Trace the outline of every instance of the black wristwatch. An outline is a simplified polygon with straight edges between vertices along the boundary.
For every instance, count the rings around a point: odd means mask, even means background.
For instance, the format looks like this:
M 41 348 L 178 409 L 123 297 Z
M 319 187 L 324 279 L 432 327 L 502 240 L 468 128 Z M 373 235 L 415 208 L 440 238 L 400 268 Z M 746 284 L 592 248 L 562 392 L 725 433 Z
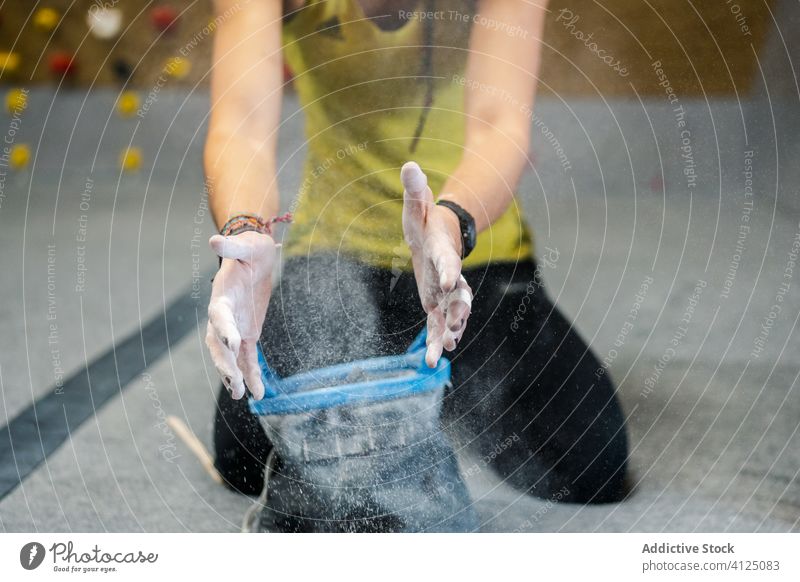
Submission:
M 462 259 L 466 258 L 472 251 L 476 244 L 477 233 L 474 219 L 470 213 L 456 203 L 449 200 L 438 200 L 437 205 L 443 206 L 455 213 L 458 218 L 461 234 L 462 247 L 461 256 Z

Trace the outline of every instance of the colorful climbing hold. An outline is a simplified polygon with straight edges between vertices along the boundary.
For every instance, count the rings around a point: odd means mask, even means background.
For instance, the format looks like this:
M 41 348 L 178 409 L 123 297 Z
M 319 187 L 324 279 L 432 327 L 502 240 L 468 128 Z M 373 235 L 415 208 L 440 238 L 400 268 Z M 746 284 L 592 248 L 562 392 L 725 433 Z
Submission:
M 76 69 L 76 64 L 74 56 L 62 51 L 57 51 L 50 56 L 49 63 L 49 68 L 52 74 L 58 76 L 67 77 L 73 74 Z
M 23 144 L 17 144 L 12 146 L 9 155 L 9 165 L 14 169 L 21 169 L 27 166 L 30 160 L 31 155 L 30 146 Z
M 19 53 L 9 52 L 0 52 L 0 75 L 12 74 L 18 71 L 20 61 Z
M 154 28 L 161 32 L 168 32 L 173 30 L 177 24 L 179 15 L 177 10 L 171 6 L 167 5 L 161 5 L 154 7 L 151 11 L 151 22 Z
M 112 70 L 117 80 L 124 82 L 128 80 L 133 74 L 133 70 L 130 64 L 125 60 L 120 58 L 113 61 L 112 66 Z
M 185 58 L 175 56 L 177 57 L 172 57 L 167 60 L 164 66 L 164 72 L 169 76 L 176 79 L 181 79 L 186 77 L 189 73 L 191 69 L 191 62 Z
M 120 116 L 127 118 L 134 116 L 140 107 L 140 100 L 138 94 L 132 91 L 126 91 L 121 93 L 117 101 L 117 111 Z
M 34 14 L 33 19 L 33 23 L 36 28 L 45 32 L 52 32 L 58 24 L 60 20 L 60 15 L 54 8 L 45 7 L 37 10 Z
M 27 106 L 28 98 L 28 92 L 18 88 L 8 91 L 5 102 L 8 113 L 13 115 L 21 113 Z
M 118 35 L 122 25 L 123 16 L 121 9 L 100 7 L 94 4 L 88 12 L 86 21 L 90 31 L 95 37 L 104 40 L 112 39 Z
M 130 172 L 138 170 L 141 166 L 142 160 L 142 153 L 139 147 L 132 147 L 124 149 L 120 157 L 120 163 L 123 170 Z

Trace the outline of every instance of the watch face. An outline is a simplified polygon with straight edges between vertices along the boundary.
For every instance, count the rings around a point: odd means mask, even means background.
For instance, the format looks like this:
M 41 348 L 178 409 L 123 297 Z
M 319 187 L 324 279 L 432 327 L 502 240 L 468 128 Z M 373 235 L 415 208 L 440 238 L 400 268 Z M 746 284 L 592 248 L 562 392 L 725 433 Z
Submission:
M 464 254 L 465 256 L 474 249 L 476 242 L 476 234 L 475 230 L 474 223 L 469 223 L 464 234 L 465 244 Z

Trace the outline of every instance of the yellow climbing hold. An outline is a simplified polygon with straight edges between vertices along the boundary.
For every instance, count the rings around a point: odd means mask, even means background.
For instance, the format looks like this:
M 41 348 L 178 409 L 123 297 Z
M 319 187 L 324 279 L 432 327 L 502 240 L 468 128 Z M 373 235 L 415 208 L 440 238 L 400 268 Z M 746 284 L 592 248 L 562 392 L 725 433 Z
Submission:
M 33 23 L 35 27 L 46 32 L 51 32 L 59 24 L 60 16 L 58 12 L 51 8 L 41 8 L 34 13 Z
M 120 160 L 123 171 L 136 171 L 141 167 L 142 159 L 142 154 L 140 148 L 134 147 L 124 149 L 121 155 Z
M 30 160 L 31 154 L 29 146 L 23 144 L 13 145 L 9 155 L 9 165 L 15 169 L 21 169 L 27 166 Z
M 18 53 L 10 52 L 0 52 L 0 74 L 13 74 L 18 70 L 20 62 L 20 58 Z
M 117 111 L 119 115 L 126 118 L 134 116 L 139 109 L 140 105 L 140 100 L 138 94 L 132 91 L 126 91 L 121 93 L 117 101 Z
M 16 88 L 7 92 L 5 102 L 8 113 L 12 115 L 18 115 L 27 107 L 28 95 L 28 91 Z
M 187 76 L 191 69 L 191 63 L 187 59 L 180 57 L 172 57 L 165 62 L 164 71 L 168 76 L 177 79 L 181 79 Z

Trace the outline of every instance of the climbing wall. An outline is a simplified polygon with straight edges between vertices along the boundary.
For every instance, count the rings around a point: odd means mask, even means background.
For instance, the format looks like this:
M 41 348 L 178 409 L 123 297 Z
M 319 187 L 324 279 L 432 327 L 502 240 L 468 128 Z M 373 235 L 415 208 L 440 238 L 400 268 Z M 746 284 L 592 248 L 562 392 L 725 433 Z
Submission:
M 5 60 L 6 65 L 0 74 L 0 83 L 64 83 L 70 85 L 95 86 L 129 82 L 132 87 L 143 88 L 154 85 L 166 71 L 171 80 L 193 85 L 202 79 L 208 70 L 214 23 L 210 0 L 175 0 L 168 3 L 139 0 L 6 0 L 0 8 L 0 68 Z
M 772 2 L 659 0 L 632 2 L 628 0 L 556 0 L 550 3 L 542 70 L 543 90 L 566 94 L 633 95 L 631 85 L 642 95 L 662 93 L 650 65 L 657 59 L 669 70 L 674 89 L 685 95 L 723 94 L 746 90 L 757 71 L 756 52 L 773 23 Z M 193 84 L 207 82 L 215 18 L 210 0 L 7 0 L 0 4 L 0 83 L 64 83 L 87 85 L 104 85 L 127 82 L 140 89 L 154 86 L 167 70 L 172 83 Z M 91 13 L 95 18 L 92 28 L 87 21 Z
M 774 28 L 773 2 L 662 0 L 631 2 L 627 0 L 554 0 L 549 6 L 542 57 L 540 92 L 568 97 L 583 96 L 590 98 L 664 96 L 698 97 L 746 95 L 759 73 L 758 53 L 769 30 Z M 3 93 L 11 131 L 15 132 L 32 87 L 95 89 L 101 87 L 114 89 L 116 116 L 123 118 L 141 117 L 158 97 L 174 89 L 205 92 L 210 67 L 212 40 L 216 29 L 236 11 L 245 9 L 249 0 L 233 3 L 226 13 L 215 14 L 209 0 L 7 0 L 0 2 L 0 89 Z M 17 140 L 0 150 L 0 167 L 25 168 L 31 159 L 30 147 Z M 119 154 L 119 162 L 126 171 L 142 167 L 142 150 L 133 146 Z M 512 23 L 505 28 L 508 34 L 526 33 Z M 479 25 L 497 25 L 474 19 Z

